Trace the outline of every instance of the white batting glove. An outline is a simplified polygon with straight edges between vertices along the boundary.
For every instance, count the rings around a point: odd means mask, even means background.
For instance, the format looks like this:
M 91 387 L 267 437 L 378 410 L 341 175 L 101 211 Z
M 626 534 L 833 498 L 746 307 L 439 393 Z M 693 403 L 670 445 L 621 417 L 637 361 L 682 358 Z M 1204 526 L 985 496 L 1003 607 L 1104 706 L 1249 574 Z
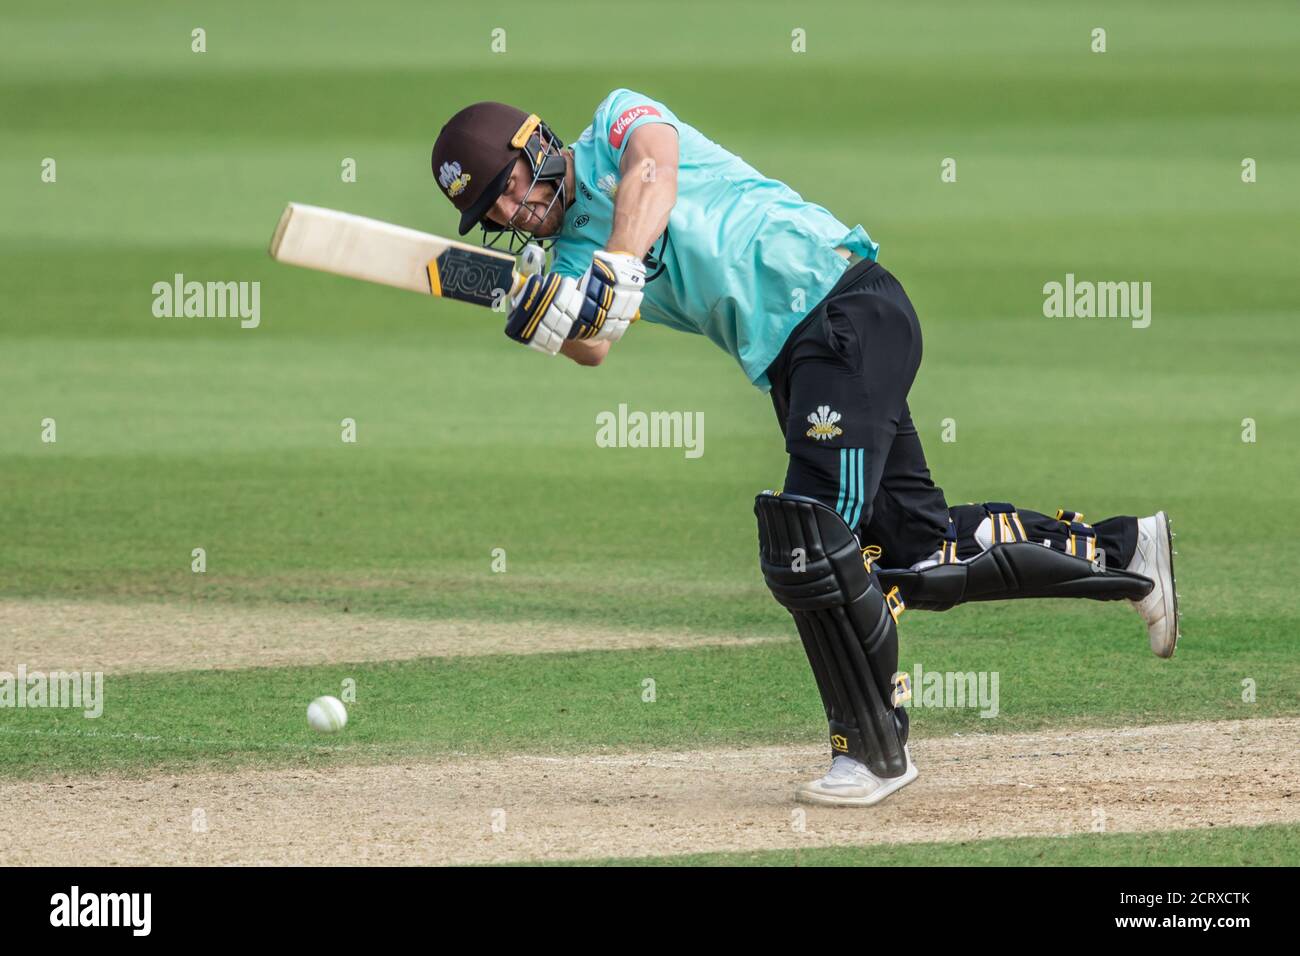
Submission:
M 574 337 L 598 341 L 618 341 L 638 315 L 644 293 L 645 279 L 645 267 L 642 260 L 630 254 L 601 250 L 594 253 L 592 265 L 578 282 L 578 286 L 583 292 L 585 300 L 578 315 L 580 326 Z
M 579 310 L 584 303 L 576 279 L 552 272 L 529 277 L 512 300 L 512 309 L 505 328 L 506 335 L 512 339 L 549 355 L 555 355 L 566 340 L 571 337 Z

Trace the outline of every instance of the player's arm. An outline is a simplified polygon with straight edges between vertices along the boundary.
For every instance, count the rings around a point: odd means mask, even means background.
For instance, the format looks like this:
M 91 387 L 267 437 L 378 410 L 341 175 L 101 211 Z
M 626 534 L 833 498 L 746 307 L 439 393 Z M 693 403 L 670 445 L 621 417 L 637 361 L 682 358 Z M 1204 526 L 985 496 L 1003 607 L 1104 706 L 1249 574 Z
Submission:
M 614 226 L 606 246 L 609 252 L 629 254 L 641 260 L 667 226 L 671 211 L 676 202 L 679 148 L 677 129 L 666 123 L 651 123 L 635 129 L 629 137 L 620 164 L 620 181 L 616 196 L 613 220 Z
M 597 366 L 601 364 L 609 351 L 612 342 L 608 340 L 593 341 L 589 340 L 571 339 L 564 342 L 559 348 L 559 352 L 576 363 L 583 366 Z
M 606 244 L 606 264 L 618 275 L 624 267 L 641 268 L 640 261 L 665 229 L 677 197 L 678 133 L 672 125 L 656 123 L 643 126 L 632 132 L 620 162 L 620 180 L 613 217 L 615 225 Z M 570 339 L 560 347 L 560 352 L 580 365 L 595 366 L 604 361 L 612 340 L 592 340 Z M 633 261 L 619 263 L 619 257 L 626 257 Z
M 507 336 L 548 354 L 563 354 L 581 365 L 600 365 L 613 341 L 617 341 L 636 317 L 643 296 L 645 271 L 642 259 L 666 227 L 677 196 L 678 141 L 676 129 L 667 124 L 649 123 L 629 133 L 620 162 L 620 180 L 614 208 L 614 227 L 604 250 L 597 251 L 586 273 L 575 281 L 554 272 L 531 277 L 512 301 L 512 312 L 505 328 Z

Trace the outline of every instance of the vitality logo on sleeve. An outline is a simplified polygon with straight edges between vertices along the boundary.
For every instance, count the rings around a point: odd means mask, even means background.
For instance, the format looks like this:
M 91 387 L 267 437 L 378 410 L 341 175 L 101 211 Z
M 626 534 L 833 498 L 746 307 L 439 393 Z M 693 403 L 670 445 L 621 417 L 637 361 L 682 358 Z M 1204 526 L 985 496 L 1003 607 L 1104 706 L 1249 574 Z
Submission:
M 625 110 L 610 127 L 609 139 L 610 145 L 617 149 L 621 147 L 624 138 L 630 126 L 638 119 L 645 116 L 661 116 L 660 112 L 654 107 L 649 105 L 642 105 Z

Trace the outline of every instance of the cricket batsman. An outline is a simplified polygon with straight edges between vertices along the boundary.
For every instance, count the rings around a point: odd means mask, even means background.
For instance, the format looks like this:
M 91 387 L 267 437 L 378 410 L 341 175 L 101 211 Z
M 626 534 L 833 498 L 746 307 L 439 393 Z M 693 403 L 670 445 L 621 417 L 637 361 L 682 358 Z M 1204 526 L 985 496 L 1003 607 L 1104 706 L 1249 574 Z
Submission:
M 446 122 L 432 150 L 432 175 L 460 214 L 460 235 L 481 226 L 486 244 L 521 254 L 527 279 L 512 290 L 505 334 L 528 348 L 596 367 L 637 317 L 708 338 L 733 357 L 753 386 L 770 393 L 790 461 L 781 493 L 763 492 L 755 500 L 761 570 L 774 597 L 792 614 L 830 722 L 831 770 L 796 791 L 801 802 L 846 806 L 875 804 L 918 776 L 907 746 L 909 675 L 898 672 L 897 622 L 905 607 L 943 611 L 966 601 L 1053 597 L 1130 600 L 1145 623 L 1152 652 L 1165 659 L 1174 653 L 1179 629 L 1170 526 L 1165 514 L 1085 522 L 1083 514 L 1061 509 L 1052 516 L 996 501 L 950 507 L 930 474 L 907 399 L 923 354 L 919 320 L 900 282 L 876 261 L 879 247 L 859 225 L 848 226 L 783 183 L 765 176 L 644 94 L 619 88 L 600 102 L 590 126 L 568 147 L 535 115 L 495 101 L 472 104 Z

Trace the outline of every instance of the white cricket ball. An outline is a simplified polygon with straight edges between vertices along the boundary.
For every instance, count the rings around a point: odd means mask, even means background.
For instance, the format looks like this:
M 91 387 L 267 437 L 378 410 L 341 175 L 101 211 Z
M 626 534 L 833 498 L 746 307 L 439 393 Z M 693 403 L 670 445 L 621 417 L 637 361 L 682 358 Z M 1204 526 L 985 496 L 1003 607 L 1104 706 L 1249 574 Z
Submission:
M 340 731 L 347 723 L 347 712 L 342 702 L 334 696 L 321 696 L 312 701 L 307 708 L 307 720 L 312 729 L 322 733 L 334 733 Z

